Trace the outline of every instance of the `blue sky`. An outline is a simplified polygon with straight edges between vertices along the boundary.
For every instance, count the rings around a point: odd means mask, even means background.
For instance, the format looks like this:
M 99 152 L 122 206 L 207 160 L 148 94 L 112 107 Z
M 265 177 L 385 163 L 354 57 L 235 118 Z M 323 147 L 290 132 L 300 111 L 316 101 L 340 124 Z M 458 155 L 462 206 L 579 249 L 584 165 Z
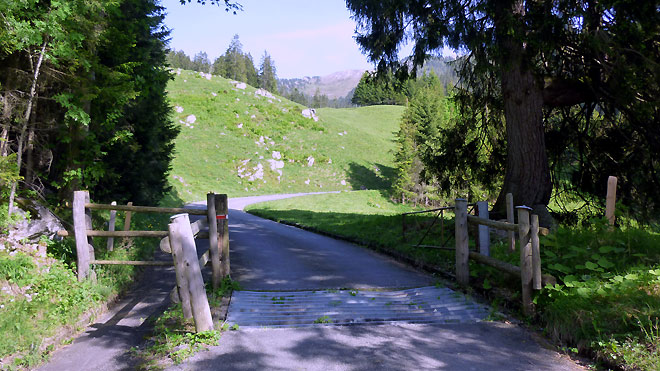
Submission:
M 225 12 L 224 7 L 207 4 L 201 5 L 194 3 L 183 5 L 177 0 L 162 0 L 161 5 L 166 8 L 165 24 L 172 29 L 170 47 L 179 50 L 183 50 L 191 57 L 199 51 L 205 51 L 211 61 L 225 52 L 234 34 L 238 34 L 244 51 L 252 54 L 256 65 L 266 49 L 275 61 L 278 77 L 283 78 L 323 75 L 349 69 L 373 69 L 353 39 L 355 26 L 343 0 L 238 0 L 243 6 L 243 11 L 235 15 Z

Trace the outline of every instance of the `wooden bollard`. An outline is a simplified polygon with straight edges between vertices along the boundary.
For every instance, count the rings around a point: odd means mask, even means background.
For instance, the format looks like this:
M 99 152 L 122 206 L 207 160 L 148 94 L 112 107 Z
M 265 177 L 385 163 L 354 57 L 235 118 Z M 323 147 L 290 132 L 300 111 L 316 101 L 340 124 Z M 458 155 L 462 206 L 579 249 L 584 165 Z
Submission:
M 223 277 L 230 276 L 230 251 L 229 240 L 228 217 L 228 198 L 226 194 L 220 194 L 215 196 L 215 206 L 217 215 L 218 237 L 219 249 L 221 252 L 222 274 Z
M 479 225 L 478 229 L 479 251 L 481 255 L 490 256 L 489 250 L 490 244 L 490 232 L 488 226 Z M 478 217 L 485 219 L 489 219 L 488 201 L 477 201 Z
M 218 225 L 216 209 L 216 197 L 218 196 L 213 193 L 207 193 L 207 213 L 209 233 L 209 248 L 212 267 L 212 286 L 215 291 L 219 287 L 222 279 L 222 269 L 220 257 L 221 255 L 221 245 L 218 240 Z
M 617 178 L 613 176 L 609 176 L 608 181 L 607 187 L 606 202 L 606 211 L 605 216 L 611 226 L 613 226 L 615 222 L 616 193 L 617 183 Z
M 458 283 L 463 286 L 467 286 L 469 283 L 469 255 L 467 219 L 467 200 L 458 198 L 455 201 L 455 222 L 456 260 L 456 278 Z
M 190 298 L 190 292 L 188 288 L 187 278 L 185 274 L 185 267 L 181 234 L 177 224 L 173 223 L 168 224 L 169 238 L 169 246 L 172 255 L 175 268 L 176 286 L 176 290 L 178 293 L 178 299 L 181 301 L 182 305 L 183 316 L 186 321 L 193 317 Z M 171 218 L 171 222 L 175 218 L 180 215 L 176 215 Z
M 531 227 L 530 236 L 532 256 L 532 262 L 533 290 L 542 290 L 542 281 L 541 262 L 540 253 L 539 230 L 539 219 L 538 215 L 534 214 L 531 217 Z
M 112 232 L 115 231 L 116 217 L 117 210 L 111 210 L 110 213 L 109 225 L 108 230 Z M 114 245 L 114 238 L 112 237 L 108 237 L 107 242 L 107 250 L 109 251 L 113 251 Z M 117 205 L 117 201 L 112 201 L 110 204 L 114 206 Z
M 513 195 L 510 193 L 506 193 L 506 206 L 507 222 L 511 224 L 515 224 L 514 215 L 514 208 Z M 508 231 L 509 251 L 511 252 L 515 251 L 515 232 L 511 231 Z
M 129 231 L 130 229 L 132 216 L 132 212 L 130 211 L 126 211 L 125 215 L 124 226 L 124 231 Z M 129 246 L 129 238 L 124 238 L 123 241 L 124 245 Z M 132 202 L 128 202 L 126 206 L 132 206 L 133 204 Z
M 91 210 L 85 208 L 85 203 L 90 203 L 90 197 L 88 191 L 74 191 L 73 212 L 74 231 L 77 256 L 78 280 L 82 281 L 90 275 L 90 261 L 95 259 L 93 247 L 91 238 L 87 234 L 87 230 L 92 230 L 91 214 Z
M 534 311 L 532 300 L 532 250 L 530 240 L 530 208 L 526 206 L 519 206 L 515 208 L 518 210 L 518 218 L 520 245 L 520 261 L 521 275 L 522 297 L 523 313 L 528 316 L 532 315 Z
M 213 323 L 206 293 L 200 266 L 198 261 L 194 238 L 191 227 L 188 214 L 180 214 L 173 217 L 174 227 L 177 228 L 180 235 L 181 245 L 183 251 L 184 271 L 190 294 L 191 307 L 195 324 L 196 332 L 208 331 L 213 330 Z

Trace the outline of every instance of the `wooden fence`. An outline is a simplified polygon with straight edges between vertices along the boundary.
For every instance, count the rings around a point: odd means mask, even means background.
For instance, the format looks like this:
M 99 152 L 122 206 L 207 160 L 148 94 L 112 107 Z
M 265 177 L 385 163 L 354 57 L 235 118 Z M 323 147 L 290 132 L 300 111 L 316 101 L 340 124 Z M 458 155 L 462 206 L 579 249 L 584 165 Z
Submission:
M 455 199 L 455 219 L 456 278 L 459 284 L 465 286 L 469 285 L 469 258 L 477 262 L 520 277 L 521 281 L 523 312 L 527 315 L 531 315 L 535 312 L 532 300 L 532 290 L 540 290 L 545 284 L 556 282 L 555 278 L 549 275 L 542 275 L 541 268 L 539 233 L 547 234 L 548 230 L 539 226 L 538 215 L 530 215 L 531 208 L 524 206 L 517 206 L 518 223 L 513 223 L 512 213 L 507 212 L 507 222 L 490 220 L 486 217 L 467 215 L 467 201 L 463 199 Z M 488 228 L 492 228 L 507 231 L 510 249 L 515 251 L 515 232 L 520 240 L 520 265 L 516 266 L 493 258 L 485 254 L 469 251 L 468 240 L 468 223 L 484 227 L 488 234 Z M 512 195 L 507 194 L 507 204 L 512 204 Z
M 402 213 L 402 234 L 401 232 L 402 241 L 406 242 L 407 236 L 407 232 L 414 222 L 414 229 L 417 231 L 425 228 L 424 233 L 417 243 L 410 246 L 416 247 L 442 249 L 450 249 L 447 244 L 452 236 L 448 236 L 445 239 L 445 211 L 454 211 L 454 206 L 448 206 L 425 210 Z M 440 224 L 440 239 L 441 245 L 428 245 L 423 243 L 431 231 L 436 225 L 439 220 Z M 408 222 L 409 218 L 419 215 L 426 214 L 429 213 L 436 213 L 430 225 L 421 225 L 417 220 L 413 220 L 413 223 Z M 475 204 L 469 204 L 474 210 Z
M 75 191 L 73 203 L 73 234 L 76 242 L 78 277 L 80 281 L 92 276 L 91 265 L 129 265 L 152 266 L 175 266 L 176 286 L 173 291 L 173 297 L 181 301 L 185 319 L 194 319 L 196 331 L 213 330 L 213 325 L 208 300 L 205 292 L 201 268 L 211 261 L 212 268 L 212 285 L 214 289 L 218 288 L 223 277 L 230 275 L 228 220 L 228 200 L 225 194 L 217 195 L 211 192 L 207 196 L 207 209 L 179 208 L 171 208 L 125 205 L 91 203 L 88 191 Z M 108 237 L 107 250 L 113 250 L 113 237 L 131 238 L 136 237 L 150 237 L 161 238 L 160 245 L 161 250 L 172 255 L 172 261 L 144 261 L 96 260 L 91 237 Z M 167 231 L 130 231 L 131 212 L 177 214 L 170 218 L 171 222 Z M 109 231 L 93 230 L 91 210 L 111 210 Z M 209 238 L 209 247 L 198 260 L 194 238 Z M 126 211 L 124 230 L 114 231 L 116 211 Z M 190 223 L 189 215 L 205 216 L 194 223 Z M 59 236 L 70 236 L 68 231 L 59 231 Z
M 514 207 L 512 194 L 506 194 L 506 205 L 507 215 L 506 222 L 490 220 L 488 213 L 488 202 L 484 201 L 469 205 L 465 199 L 455 199 L 455 206 L 406 213 L 402 214 L 402 236 L 405 240 L 406 232 L 408 225 L 405 218 L 419 214 L 433 212 L 438 212 L 431 224 L 415 247 L 443 249 L 455 251 L 456 265 L 456 279 L 460 285 L 465 286 L 469 285 L 469 259 L 521 278 L 523 312 L 529 315 L 534 312 L 532 300 L 532 291 L 541 289 L 545 284 L 557 282 L 552 275 L 542 275 L 541 268 L 539 234 L 548 235 L 549 229 L 539 227 L 538 215 L 530 215 L 530 208 L 524 206 Z M 520 241 L 520 266 L 515 265 L 490 257 L 490 228 L 506 231 L 509 252 L 514 252 L 516 247 L 516 233 Z M 454 246 L 446 246 L 451 236 L 445 240 L 444 225 L 444 212 L 452 210 L 455 214 L 454 236 L 455 240 Z M 438 221 L 440 220 L 441 233 L 440 237 L 442 245 L 438 246 L 421 244 Z M 469 251 L 468 224 L 474 225 L 474 238 L 479 251 Z M 518 215 L 518 224 L 514 223 L 514 212 L 517 208 Z

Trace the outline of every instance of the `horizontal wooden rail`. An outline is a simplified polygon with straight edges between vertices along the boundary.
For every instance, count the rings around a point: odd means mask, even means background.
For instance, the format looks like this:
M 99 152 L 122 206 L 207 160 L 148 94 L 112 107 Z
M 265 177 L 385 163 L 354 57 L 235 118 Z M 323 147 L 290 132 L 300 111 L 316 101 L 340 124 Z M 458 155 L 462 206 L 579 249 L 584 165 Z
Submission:
M 168 235 L 168 231 L 111 231 L 91 230 L 87 230 L 85 234 L 89 237 L 149 237 L 160 238 L 164 237 Z M 71 235 L 68 231 L 64 230 L 59 230 L 56 235 L 63 237 L 67 237 Z
M 431 245 L 414 245 L 412 244 L 408 246 L 415 247 L 428 248 L 439 249 L 444 250 L 455 251 L 455 249 L 454 247 L 450 247 Z
M 88 230 L 86 235 L 93 237 L 154 237 L 159 238 L 165 236 L 169 233 L 166 231 L 108 231 L 92 230 Z
M 191 229 L 194 237 L 200 239 L 209 239 L 209 234 L 208 230 L 202 230 L 208 227 L 208 220 L 205 218 L 203 218 L 191 224 Z M 171 248 L 169 238 L 169 236 L 165 236 L 160 242 L 159 246 L 162 251 L 166 253 L 171 253 Z
M 481 225 L 487 226 L 492 228 L 510 231 L 518 231 L 518 225 L 505 222 L 501 222 L 482 218 L 472 215 L 467 215 L 468 222 Z
M 449 206 L 445 207 L 437 208 L 433 209 L 425 210 L 410 212 L 403 213 L 402 215 L 411 215 L 425 213 L 433 212 L 443 210 L 452 210 L 455 208 L 452 206 Z
M 510 231 L 517 232 L 518 228 L 518 224 L 513 224 L 509 223 L 485 219 L 472 215 L 468 215 L 468 221 L 471 223 L 487 226 L 492 228 L 505 230 Z M 550 234 L 549 228 L 539 227 L 539 234 L 545 236 Z
M 89 264 L 106 265 L 124 265 L 147 266 L 173 266 L 173 261 L 145 261 L 111 260 L 91 260 Z
M 121 205 L 114 205 L 90 203 L 85 203 L 84 206 L 85 208 L 102 210 L 111 210 L 126 211 L 137 212 L 154 213 L 177 214 L 186 213 L 192 215 L 206 215 L 207 213 L 206 209 L 180 208 L 169 208 L 145 206 Z
M 470 251 L 469 254 L 469 258 L 473 260 L 482 264 L 487 265 L 510 274 L 520 278 L 521 275 L 521 268 L 515 265 L 495 259 L 491 257 L 480 254 L 476 252 Z M 556 277 L 548 274 L 542 274 L 542 286 L 549 284 L 553 285 L 557 283 Z

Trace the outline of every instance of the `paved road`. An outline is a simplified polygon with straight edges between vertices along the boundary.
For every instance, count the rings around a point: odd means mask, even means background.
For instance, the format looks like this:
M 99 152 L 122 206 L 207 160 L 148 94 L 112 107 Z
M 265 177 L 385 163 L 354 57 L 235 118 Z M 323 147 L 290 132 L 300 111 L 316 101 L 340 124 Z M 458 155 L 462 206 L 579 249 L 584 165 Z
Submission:
M 231 266 L 232 278 L 238 281 L 244 290 L 272 290 L 276 291 L 342 288 L 395 288 L 424 286 L 432 283 L 432 278 L 367 249 L 348 243 L 267 220 L 236 210 L 230 210 Z
M 499 370 L 503 371 L 520 370 L 559 370 L 563 371 L 583 370 L 569 360 L 552 351 L 539 346 L 529 334 L 513 324 L 487 323 L 452 325 L 389 325 L 241 330 L 223 334 L 219 345 L 199 353 L 187 361 L 167 370 L 376 370 Z

